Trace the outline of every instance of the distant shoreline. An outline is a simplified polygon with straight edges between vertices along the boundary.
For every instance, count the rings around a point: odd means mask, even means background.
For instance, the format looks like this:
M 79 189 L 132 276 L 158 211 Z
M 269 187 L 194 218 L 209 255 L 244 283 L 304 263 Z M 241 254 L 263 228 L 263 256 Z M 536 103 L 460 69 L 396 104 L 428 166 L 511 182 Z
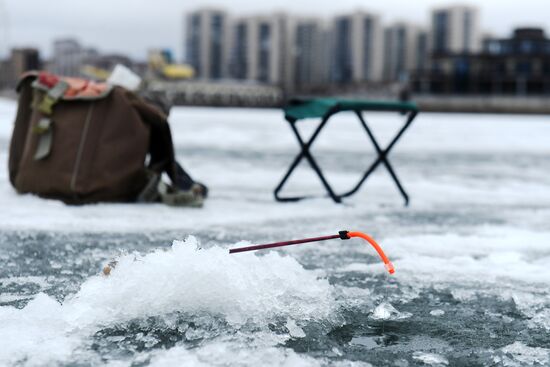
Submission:
M 529 114 L 546 115 L 550 114 L 550 97 L 546 96 L 423 96 L 413 96 L 413 99 L 418 105 L 420 110 L 424 112 L 466 113 L 514 114 Z
M 415 95 L 410 99 L 417 103 L 421 112 L 427 113 L 431 112 L 438 113 L 513 114 L 538 115 L 550 115 L 550 96 L 487 96 L 483 95 L 473 96 L 469 96 L 447 95 L 443 96 L 425 95 Z M 234 108 L 282 108 L 282 103 L 261 104 L 256 101 L 249 101 L 240 99 L 238 104 L 222 103 L 211 103 L 207 100 L 203 100 L 202 103 L 179 103 L 178 98 L 173 98 L 174 106 L 207 107 Z M 5 99 L 15 101 L 17 100 L 17 95 L 15 91 L 7 90 L 2 90 L 0 93 L 0 99 Z M 362 95 L 347 95 L 343 98 L 366 98 Z M 389 96 L 384 98 L 376 96 L 371 99 L 396 99 Z

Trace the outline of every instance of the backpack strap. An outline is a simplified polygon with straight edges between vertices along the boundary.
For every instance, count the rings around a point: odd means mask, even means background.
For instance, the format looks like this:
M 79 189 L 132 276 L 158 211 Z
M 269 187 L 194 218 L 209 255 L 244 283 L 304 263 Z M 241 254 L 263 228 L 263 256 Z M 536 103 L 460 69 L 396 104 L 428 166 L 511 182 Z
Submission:
M 46 158 L 50 154 L 53 140 L 53 121 L 48 117 L 43 117 L 33 129 L 32 132 L 39 136 L 38 143 L 34 156 L 33 155 L 34 160 L 40 160 Z
M 41 102 L 37 106 L 39 111 L 43 114 L 47 116 L 51 116 L 53 112 L 53 107 L 61 98 L 69 88 L 69 84 L 62 80 L 58 79 L 54 86 L 50 88 L 44 96 Z
M 35 96 L 33 105 L 43 116 L 38 123 L 33 129 L 33 133 L 39 136 L 37 148 L 33 158 L 36 160 L 40 160 L 45 158 L 50 154 L 53 140 L 54 122 L 51 118 L 54 106 L 63 96 L 69 88 L 69 84 L 63 80 L 56 77 L 52 80 L 50 84 L 44 84 L 43 80 L 46 74 L 41 73 L 38 79 L 32 84 L 39 83 L 42 87 L 49 88 L 40 100 L 38 91 L 34 90 Z
M 23 155 L 26 137 L 30 127 L 30 125 L 32 110 L 31 106 L 33 97 L 33 89 L 31 85 L 33 80 L 35 79 L 35 75 L 25 75 L 20 81 L 17 87 L 17 91 L 19 95 L 17 111 L 12 136 L 10 142 L 8 167 L 9 169 L 9 178 L 12 185 L 16 188 L 16 180 L 19 170 L 20 163 Z

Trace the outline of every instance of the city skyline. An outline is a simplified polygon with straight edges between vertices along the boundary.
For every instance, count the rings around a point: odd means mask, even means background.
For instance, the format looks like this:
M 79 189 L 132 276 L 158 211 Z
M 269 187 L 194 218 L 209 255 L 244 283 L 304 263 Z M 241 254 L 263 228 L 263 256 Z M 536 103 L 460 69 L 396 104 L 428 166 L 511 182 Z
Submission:
M 46 58 L 51 57 L 54 38 L 74 37 L 83 43 L 106 52 L 122 52 L 138 60 L 144 60 L 148 48 L 166 47 L 173 50 L 179 60 L 183 55 L 183 37 L 182 21 L 184 14 L 197 8 L 206 6 L 219 7 L 231 13 L 247 14 L 251 15 L 269 13 L 275 11 L 284 11 L 290 15 L 322 17 L 327 19 L 333 16 L 360 9 L 379 14 L 384 25 L 405 20 L 427 28 L 430 11 L 435 7 L 452 5 L 457 2 L 448 2 L 423 0 L 410 4 L 399 3 L 395 0 L 365 4 L 361 4 L 356 1 L 341 0 L 336 4 L 318 4 L 311 1 L 293 2 L 285 0 L 279 1 L 275 4 L 256 4 L 248 0 L 202 2 L 196 1 L 187 1 L 183 4 L 175 0 L 163 1 L 163 7 L 150 3 L 143 3 L 136 7 L 134 2 L 123 0 L 114 5 L 99 0 L 74 3 L 67 0 L 59 0 L 55 9 L 45 3 L 39 3 L 29 6 L 28 1 L 0 0 L 0 48 L 1 56 L 6 56 L 6 52 L 10 47 L 24 46 L 37 47 Z M 468 1 L 464 3 L 480 7 L 481 19 L 481 31 L 490 33 L 496 36 L 508 36 L 514 28 L 520 26 L 536 26 L 550 30 L 550 20 L 546 19 L 548 1 L 536 0 L 524 1 L 520 4 L 503 4 L 495 0 L 480 2 Z M 5 42 L 6 37 L 10 41 L 6 48 Z
M 379 15 L 361 11 L 335 16 L 329 21 L 320 21 L 316 18 L 287 17 L 275 12 L 269 16 L 240 16 L 213 8 L 201 8 L 187 14 L 184 20 L 187 30 L 186 44 L 187 62 L 195 71 L 195 78 L 202 80 L 219 80 L 224 79 L 245 80 L 280 86 L 287 91 L 324 89 L 331 85 L 358 85 L 365 82 L 384 83 L 400 82 L 407 84 L 412 73 L 433 67 L 438 69 L 439 65 L 429 62 L 431 52 L 439 54 L 476 52 L 481 51 L 483 36 L 479 28 L 479 11 L 477 7 L 455 5 L 447 8 L 436 8 L 431 11 L 431 22 L 425 29 L 406 23 L 383 25 Z

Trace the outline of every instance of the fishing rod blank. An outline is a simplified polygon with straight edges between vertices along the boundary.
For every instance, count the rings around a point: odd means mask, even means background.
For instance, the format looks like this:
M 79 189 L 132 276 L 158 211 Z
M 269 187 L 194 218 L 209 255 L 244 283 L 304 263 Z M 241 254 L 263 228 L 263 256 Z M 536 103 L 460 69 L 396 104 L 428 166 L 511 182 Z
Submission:
M 385 267 L 391 275 L 396 271 L 393 265 L 389 260 L 382 249 L 374 239 L 365 233 L 359 232 L 340 231 L 337 235 L 333 235 L 309 238 L 265 244 L 255 245 L 231 249 L 229 251 L 230 254 L 274 248 L 306 243 L 323 241 L 327 240 L 336 239 L 347 240 L 354 237 L 362 238 L 371 244 L 377 252 L 384 263 Z

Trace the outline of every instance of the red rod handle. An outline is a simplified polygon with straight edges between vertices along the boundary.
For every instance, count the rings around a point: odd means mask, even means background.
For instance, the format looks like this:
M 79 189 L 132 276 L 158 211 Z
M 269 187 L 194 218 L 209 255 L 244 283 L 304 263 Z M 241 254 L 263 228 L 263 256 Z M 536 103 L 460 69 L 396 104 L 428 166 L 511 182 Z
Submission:
M 229 252 L 230 254 L 235 253 L 251 251 L 272 248 L 280 247 L 311 242 L 314 242 L 327 240 L 340 238 L 340 235 L 333 235 L 329 236 L 316 237 L 303 239 L 301 239 L 281 242 L 269 243 L 270 244 L 254 245 L 245 247 L 230 249 Z

